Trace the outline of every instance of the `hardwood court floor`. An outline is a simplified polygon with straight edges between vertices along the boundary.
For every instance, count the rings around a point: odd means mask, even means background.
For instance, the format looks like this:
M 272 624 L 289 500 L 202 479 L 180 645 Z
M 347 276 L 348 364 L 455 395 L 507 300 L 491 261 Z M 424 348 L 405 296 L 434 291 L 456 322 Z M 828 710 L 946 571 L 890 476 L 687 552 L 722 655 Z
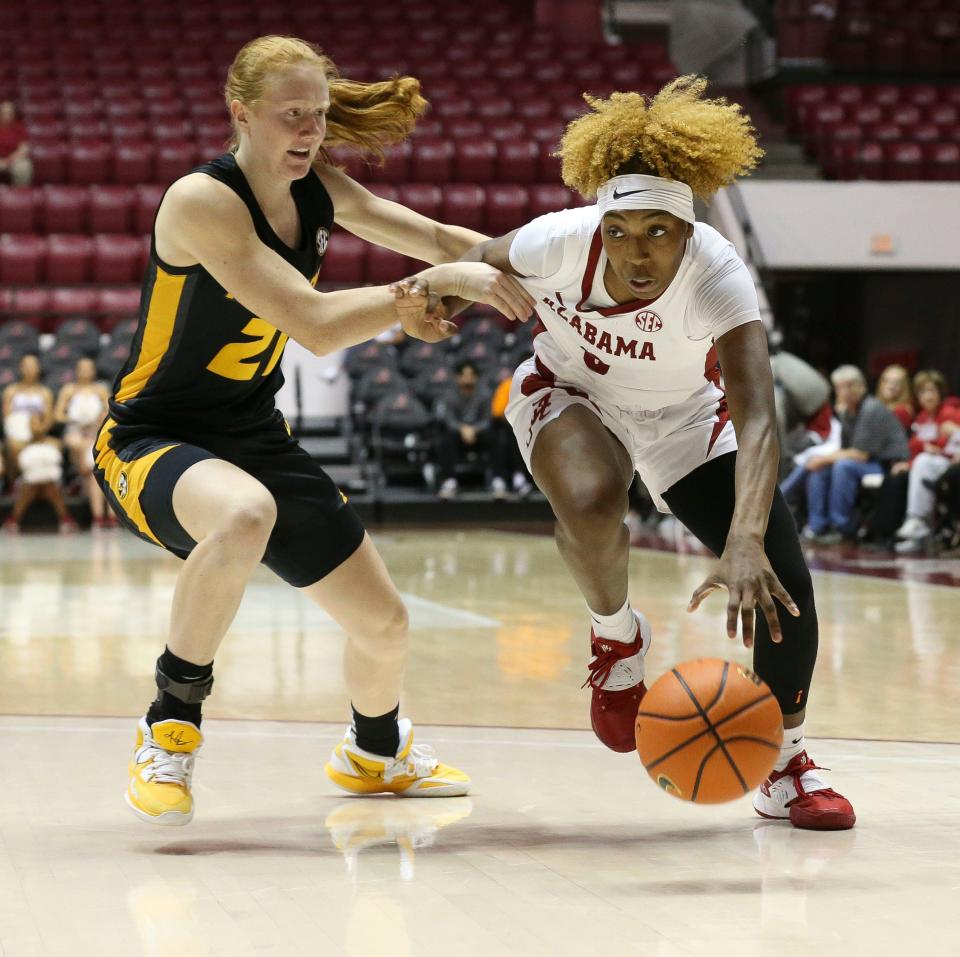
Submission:
M 464 954 L 827 955 L 955 952 L 960 865 L 960 712 L 960 588 L 816 570 L 822 646 L 808 720 L 816 761 L 834 768 L 832 783 L 853 799 L 860 819 L 853 833 L 816 834 L 757 819 L 746 800 L 718 807 L 691 807 L 658 791 L 633 757 L 605 751 L 588 729 L 585 614 L 548 537 L 471 530 L 386 532 L 375 537 L 411 609 L 413 647 L 403 711 L 417 721 L 418 737 L 474 776 L 472 797 L 448 800 L 347 799 L 326 782 L 321 766 L 347 720 L 347 701 L 340 682 L 341 639 L 329 619 L 265 571 L 258 573 L 217 660 L 217 686 L 206 710 L 204 746 L 196 776 L 197 817 L 184 829 L 151 828 L 136 821 L 121 801 L 135 717 L 152 695 L 152 663 L 162 646 L 178 561 L 123 534 L 61 538 L 32 535 L 0 542 L 0 955 Z M 682 610 L 709 563 L 699 555 L 635 550 L 630 595 L 652 620 L 651 679 L 679 660 L 706 654 L 748 662 L 745 650 L 723 638 L 721 597 L 692 617 Z

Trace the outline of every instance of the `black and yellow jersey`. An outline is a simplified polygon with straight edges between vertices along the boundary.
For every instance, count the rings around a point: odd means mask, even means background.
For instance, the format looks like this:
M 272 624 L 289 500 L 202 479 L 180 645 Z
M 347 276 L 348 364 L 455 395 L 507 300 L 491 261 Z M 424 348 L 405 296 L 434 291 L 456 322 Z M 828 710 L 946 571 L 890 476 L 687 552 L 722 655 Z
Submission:
M 276 418 L 274 397 L 284 381 L 280 367 L 287 336 L 242 305 L 200 265 L 184 268 L 170 266 L 157 257 L 155 229 L 142 290 L 139 322 L 129 358 L 114 383 L 109 415 L 119 427 L 149 428 L 173 435 L 179 432 L 245 432 L 262 427 Z M 334 212 L 328 191 L 313 171 L 290 185 L 301 223 L 300 248 L 290 249 L 272 230 L 233 154 L 227 153 L 193 170 L 213 177 L 233 189 L 248 207 L 258 238 L 315 284 L 327 249 Z

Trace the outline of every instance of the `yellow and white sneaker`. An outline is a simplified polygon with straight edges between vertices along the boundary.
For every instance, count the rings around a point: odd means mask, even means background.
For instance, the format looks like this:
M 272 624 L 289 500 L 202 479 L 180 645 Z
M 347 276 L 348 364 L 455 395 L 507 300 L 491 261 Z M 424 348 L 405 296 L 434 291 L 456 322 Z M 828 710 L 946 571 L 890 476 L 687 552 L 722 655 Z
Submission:
M 129 766 L 129 782 L 125 797 L 126 803 L 139 818 L 154 824 L 169 826 L 180 826 L 188 824 L 193 816 L 194 806 L 190 787 L 196 753 L 203 744 L 203 736 L 198 727 L 190 722 L 169 719 L 149 725 L 145 718 L 140 718 L 134 756 Z
M 325 766 L 325 772 L 332 782 L 345 791 L 358 794 L 392 793 L 408 797 L 449 797 L 467 795 L 472 781 L 461 770 L 439 763 L 431 747 L 413 744 L 413 728 L 408 718 L 399 720 L 400 743 L 396 757 L 390 758 L 367 752 L 357 747 L 353 727 L 348 727 L 343 741 L 336 746 L 330 760 Z

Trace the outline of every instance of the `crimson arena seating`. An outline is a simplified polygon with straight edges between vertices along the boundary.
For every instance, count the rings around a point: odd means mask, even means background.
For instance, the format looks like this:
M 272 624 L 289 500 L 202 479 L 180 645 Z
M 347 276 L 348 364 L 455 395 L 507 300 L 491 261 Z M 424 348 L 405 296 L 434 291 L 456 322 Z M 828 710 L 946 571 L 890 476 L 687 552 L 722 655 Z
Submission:
M 778 34 L 780 56 L 785 59 L 827 59 L 835 69 L 853 72 L 880 72 L 888 74 L 901 72 L 937 74 L 960 64 L 960 12 L 956 0 L 838 0 L 834 16 L 822 0 L 780 0 L 777 6 Z
M 917 84 L 900 86 L 888 84 L 812 84 L 791 87 L 786 93 L 787 131 L 802 143 L 808 155 L 822 165 L 826 177 L 842 179 L 899 179 L 960 180 L 960 86 Z
M 350 173 L 372 190 L 436 218 L 490 233 L 506 232 L 530 218 L 580 201 L 560 184 L 556 147 L 565 123 L 584 109 L 581 93 L 631 89 L 652 94 L 676 74 L 661 43 L 632 44 L 627 57 L 621 47 L 588 42 L 575 47 L 530 22 L 532 4 L 520 0 L 492 0 L 481 8 L 438 0 L 368 0 L 363 4 L 307 5 L 281 0 L 269 5 L 245 0 L 155 0 L 150 4 L 118 4 L 108 0 L 32 0 L 28 5 L 0 5 L 0 30 L 18 39 L 0 60 L 0 99 L 13 98 L 26 124 L 34 166 L 33 187 L 0 186 L 0 330 L 22 317 L 30 328 L 52 333 L 67 318 L 86 315 L 103 330 L 125 327 L 135 315 L 154 214 L 166 185 L 189 168 L 223 151 L 230 132 L 221 91 L 227 66 L 243 42 L 266 33 L 293 34 L 317 41 L 334 56 L 342 75 L 362 80 L 387 78 L 396 72 L 418 76 L 430 105 L 410 141 L 390 150 L 385 166 L 370 166 L 350 154 L 336 155 Z M 383 282 L 411 270 L 413 262 L 337 230 L 320 279 L 327 284 Z

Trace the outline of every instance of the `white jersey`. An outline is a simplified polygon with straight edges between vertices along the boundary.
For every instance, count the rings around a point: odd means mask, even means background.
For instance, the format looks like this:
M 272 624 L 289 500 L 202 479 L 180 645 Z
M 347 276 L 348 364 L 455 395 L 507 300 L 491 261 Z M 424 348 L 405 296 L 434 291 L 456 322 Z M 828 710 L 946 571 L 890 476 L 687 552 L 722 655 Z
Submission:
M 602 246 L 599 211 L 596 205 L 546 214 L 520 228 L 510 247 L 510 262 L 533 297 L 541 326 L 535 334 L 534 346 L 537 359 L 550 373 L 625 411 L 651 411 L 679 404 L 699 393 L 706 400 L 722 396 L 713 341 L 740 324 L 760 320 L 756 291 L 749 272 L 731 244 L 709 225 L 696 223 L 676 275 L 669 287 L 654 300 L 618 304 L 608 295 L 603 280 L 607 257 Z

